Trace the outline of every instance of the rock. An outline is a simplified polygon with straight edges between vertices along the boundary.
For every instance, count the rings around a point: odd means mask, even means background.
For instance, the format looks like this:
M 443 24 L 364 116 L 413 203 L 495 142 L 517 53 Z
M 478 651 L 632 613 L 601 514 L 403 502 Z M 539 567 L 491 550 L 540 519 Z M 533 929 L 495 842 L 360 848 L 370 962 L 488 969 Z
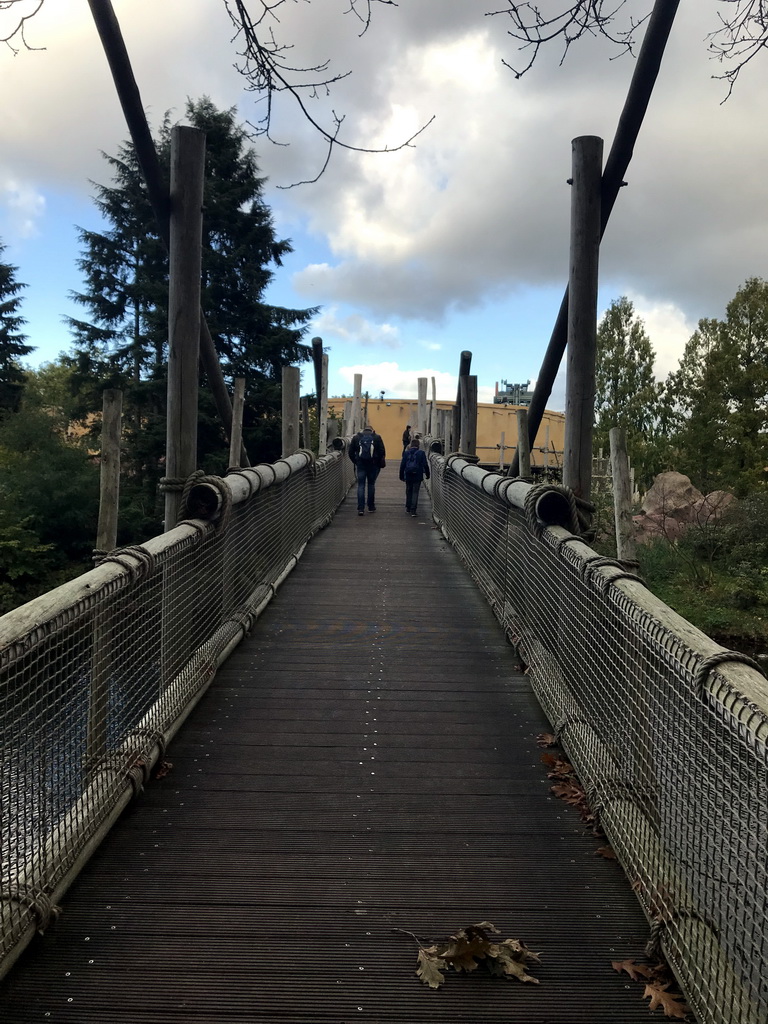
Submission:
M 671 517 L 682 522 L 689 522 L 693 515 L 694 506 L 705 498 L 703 494 L 694 487 L 688 477 L 676 472 L 665 472 L 656 477 L 642 504 L 642 508 L 646 515 L 659 515 L 664 519 Z
M 720 490 L 711 492 L 706 497 L 692 485 L 688 476 L 675 472 L 665 472 L 656 477 L 642 504 L 643 514 L 633 517 L 637 543 L 648 544 L 662 537 L 671 543 L 679 539 L 693 523 L 703 529 L 718 521 L 735 499 L 730 493 Z
M 734 496 L 728 492 L 720 490 L 716 490 L 705 496 L 693 506 L 691 521 L 703 527 L 716 523 L 723 515 L 730 505 L 736 500 Z

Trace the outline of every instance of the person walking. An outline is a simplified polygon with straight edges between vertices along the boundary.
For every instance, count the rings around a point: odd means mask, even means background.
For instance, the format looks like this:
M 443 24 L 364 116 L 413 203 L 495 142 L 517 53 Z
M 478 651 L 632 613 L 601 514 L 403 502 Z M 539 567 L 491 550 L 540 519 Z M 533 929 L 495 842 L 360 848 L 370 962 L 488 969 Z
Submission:
M 429 463 L 426 454 L 422 449 L 418 438 L 414 438 L 402 456 L 399 474 L 400 480 L 405 482 L 406 488 L 406 513 L 413 517 L 417 516 L 418 497 L 421 484 L 425 477 L 429 480 L 430 474 Z
M 374 432 L 372 426 L 366 426 L 363 431 L 355 435 L 351 441 L 348 454 L 357 471 L 357 515 L 365 515 L 367 487 L 367 504 L 368 512 L 372 513 L 376 511 L 375 498 L 375 483 L 381 469 L 385 468 L 385 448 L 382 438 Z
M 402 436 L 403 448 L 403 452 L 405 452 L 409 446 L 412 439 L 411 429 L 411 425 L 407 424 Z

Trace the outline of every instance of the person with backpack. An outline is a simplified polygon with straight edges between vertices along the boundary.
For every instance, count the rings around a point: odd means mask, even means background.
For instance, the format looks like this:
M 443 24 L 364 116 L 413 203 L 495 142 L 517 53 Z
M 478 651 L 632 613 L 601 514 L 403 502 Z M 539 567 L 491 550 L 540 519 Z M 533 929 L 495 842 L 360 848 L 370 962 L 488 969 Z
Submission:
M 374 432 L 372 426 L 366 426 L 363 431 L 355 435 L 351 441 L 348 453 L 357 470 L 357 512 L 359 516 L 364 515 L 366 506 L 366 484 L 367 486 L 367 504 L 368 512 L 372 513 L 376 511 L 375 500 L 375 483 L 381 469 L 385 468 L 385 448 L 382 438 Z
M 426 454 L 422 449 L 418 438 L 414 438 L 402 456 L 399 475 L 400 480 L 405 482 L 406 488 L 406 513 L 413 517 L 417 516 L 418 497 L 422 479 L 430 477 L 429 463 Z

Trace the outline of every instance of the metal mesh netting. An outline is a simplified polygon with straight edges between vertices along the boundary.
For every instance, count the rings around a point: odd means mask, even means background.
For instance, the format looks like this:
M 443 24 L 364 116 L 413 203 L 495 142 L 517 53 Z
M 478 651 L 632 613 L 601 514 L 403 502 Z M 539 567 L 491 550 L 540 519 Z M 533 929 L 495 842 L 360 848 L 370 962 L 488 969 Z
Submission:
M 106 828 L 140 787 L 189 708 L 202 693 L 222 660 L 244 634 L 315 532 L 327 523 L 351 484 L 352 464 L 342 451 L 315 461 L 306 453 L 230 475 L 220 486 L 232 503 L 217 524 L 193 519 L 137 548 L 124 549 L 87 574 L 0 618 L 0 973 L 7 969 L 35 927 L 44 928 L 55 908 L 56 891 L 63 891 L 95 836 Z
M 434 513 L 528 665 L 532 685 L 567 753 L 649 919 L 649 955 L 661 950 L 674 969 L 700 1022 L 719 1024 L 766 1024 L 768 1012 L 768 686 L 764 678 L 667 608 L 641 584 L 560 527 L 545 527 L 511 499 L 498 475 L 484 473 L 460 459 L 431 456 Z

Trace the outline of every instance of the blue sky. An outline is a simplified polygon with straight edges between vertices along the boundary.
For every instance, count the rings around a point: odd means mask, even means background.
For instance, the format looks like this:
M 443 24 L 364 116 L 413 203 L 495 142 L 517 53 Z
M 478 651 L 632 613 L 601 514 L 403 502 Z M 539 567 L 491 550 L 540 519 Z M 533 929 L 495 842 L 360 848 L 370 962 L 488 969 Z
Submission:
M 631 57 L 617 59 L 600 40 L 575 47 L 562 67 L 552 50 L 519 82 L 501 63 L 516 56 L 502 19 L 487 18 L 484 0 L 443 0 L 438 4 L 405 0 L 396 8 L 382 7 L 362 40 L 343 0 L 323 0 L 322 4 L 284 6 L 276 31 L 296 44 L 297 63 L 311 64 L 330 56 L 334 69 L 354 72 L 317 106 L 318 117 L 343 110 L 348 140 L 366 146 L 396 144 L 434 115 L 436 119 L 412 148 L 383 155 L 340 153 L 318 184 L 289 190 L 277 188 L 313 174 L 323 160 L 322 146 L 289 102 L 277 102 L 272 132 L 286 147 L 255 140 L 278 235 L 292 238 L 295 251 L 276 274 L 268 299 L 283 305 L 323 307 L 308 336 L 320 335 L 330 352 L 330 391 L 350 393 L 354 372 L 362 372 L 364 389 L 400 397 L 415 396 L 418 376 L 435 376 L 441 398 L 455 396 L 459 352 L 470 349 L 482 399 L 489 399 L 496 380 L 534 381 L 566 283 L 571 139 L 580 134 L 600 134 L 609 148 L 633 68 Z M 768 142 L 762 129 L 768 58 L 752 64 L 727 104 L 703 39 L 715 26 L 718 0 L 682 5 L 653 102 L 601 252 L 600 309 L 623 293 L 631 297 L 656 349 L 658 377 L 673 369 L 698 318 L 723 315 L 727 302 L 747 276 L 766 276 Z M 78 0 L 48 0 L 27 31 L 38 52 L 0 53 L 0 240 L 8 246 L 3 258 L 18 267 L 34 363 L 53 359 L 70 344 L 62 316 L 76 312 L 67 295 L 80 287 L 76 225 L 99 227 L 88 180 L 108 181 L 108 169 L 99 151 L 114 152 L 127 133 L 87 6 Z M 221 0 L 114 0 L 145 105 L 154 124 L 168 108 L 183 113 L 185 99 L 207 94 L 222 108 L 236 105 L 244 121 L 260 114 L 232 66 L 236 48 Z M 564 379 L 559 379 L 549 406 L 563 409 Z

